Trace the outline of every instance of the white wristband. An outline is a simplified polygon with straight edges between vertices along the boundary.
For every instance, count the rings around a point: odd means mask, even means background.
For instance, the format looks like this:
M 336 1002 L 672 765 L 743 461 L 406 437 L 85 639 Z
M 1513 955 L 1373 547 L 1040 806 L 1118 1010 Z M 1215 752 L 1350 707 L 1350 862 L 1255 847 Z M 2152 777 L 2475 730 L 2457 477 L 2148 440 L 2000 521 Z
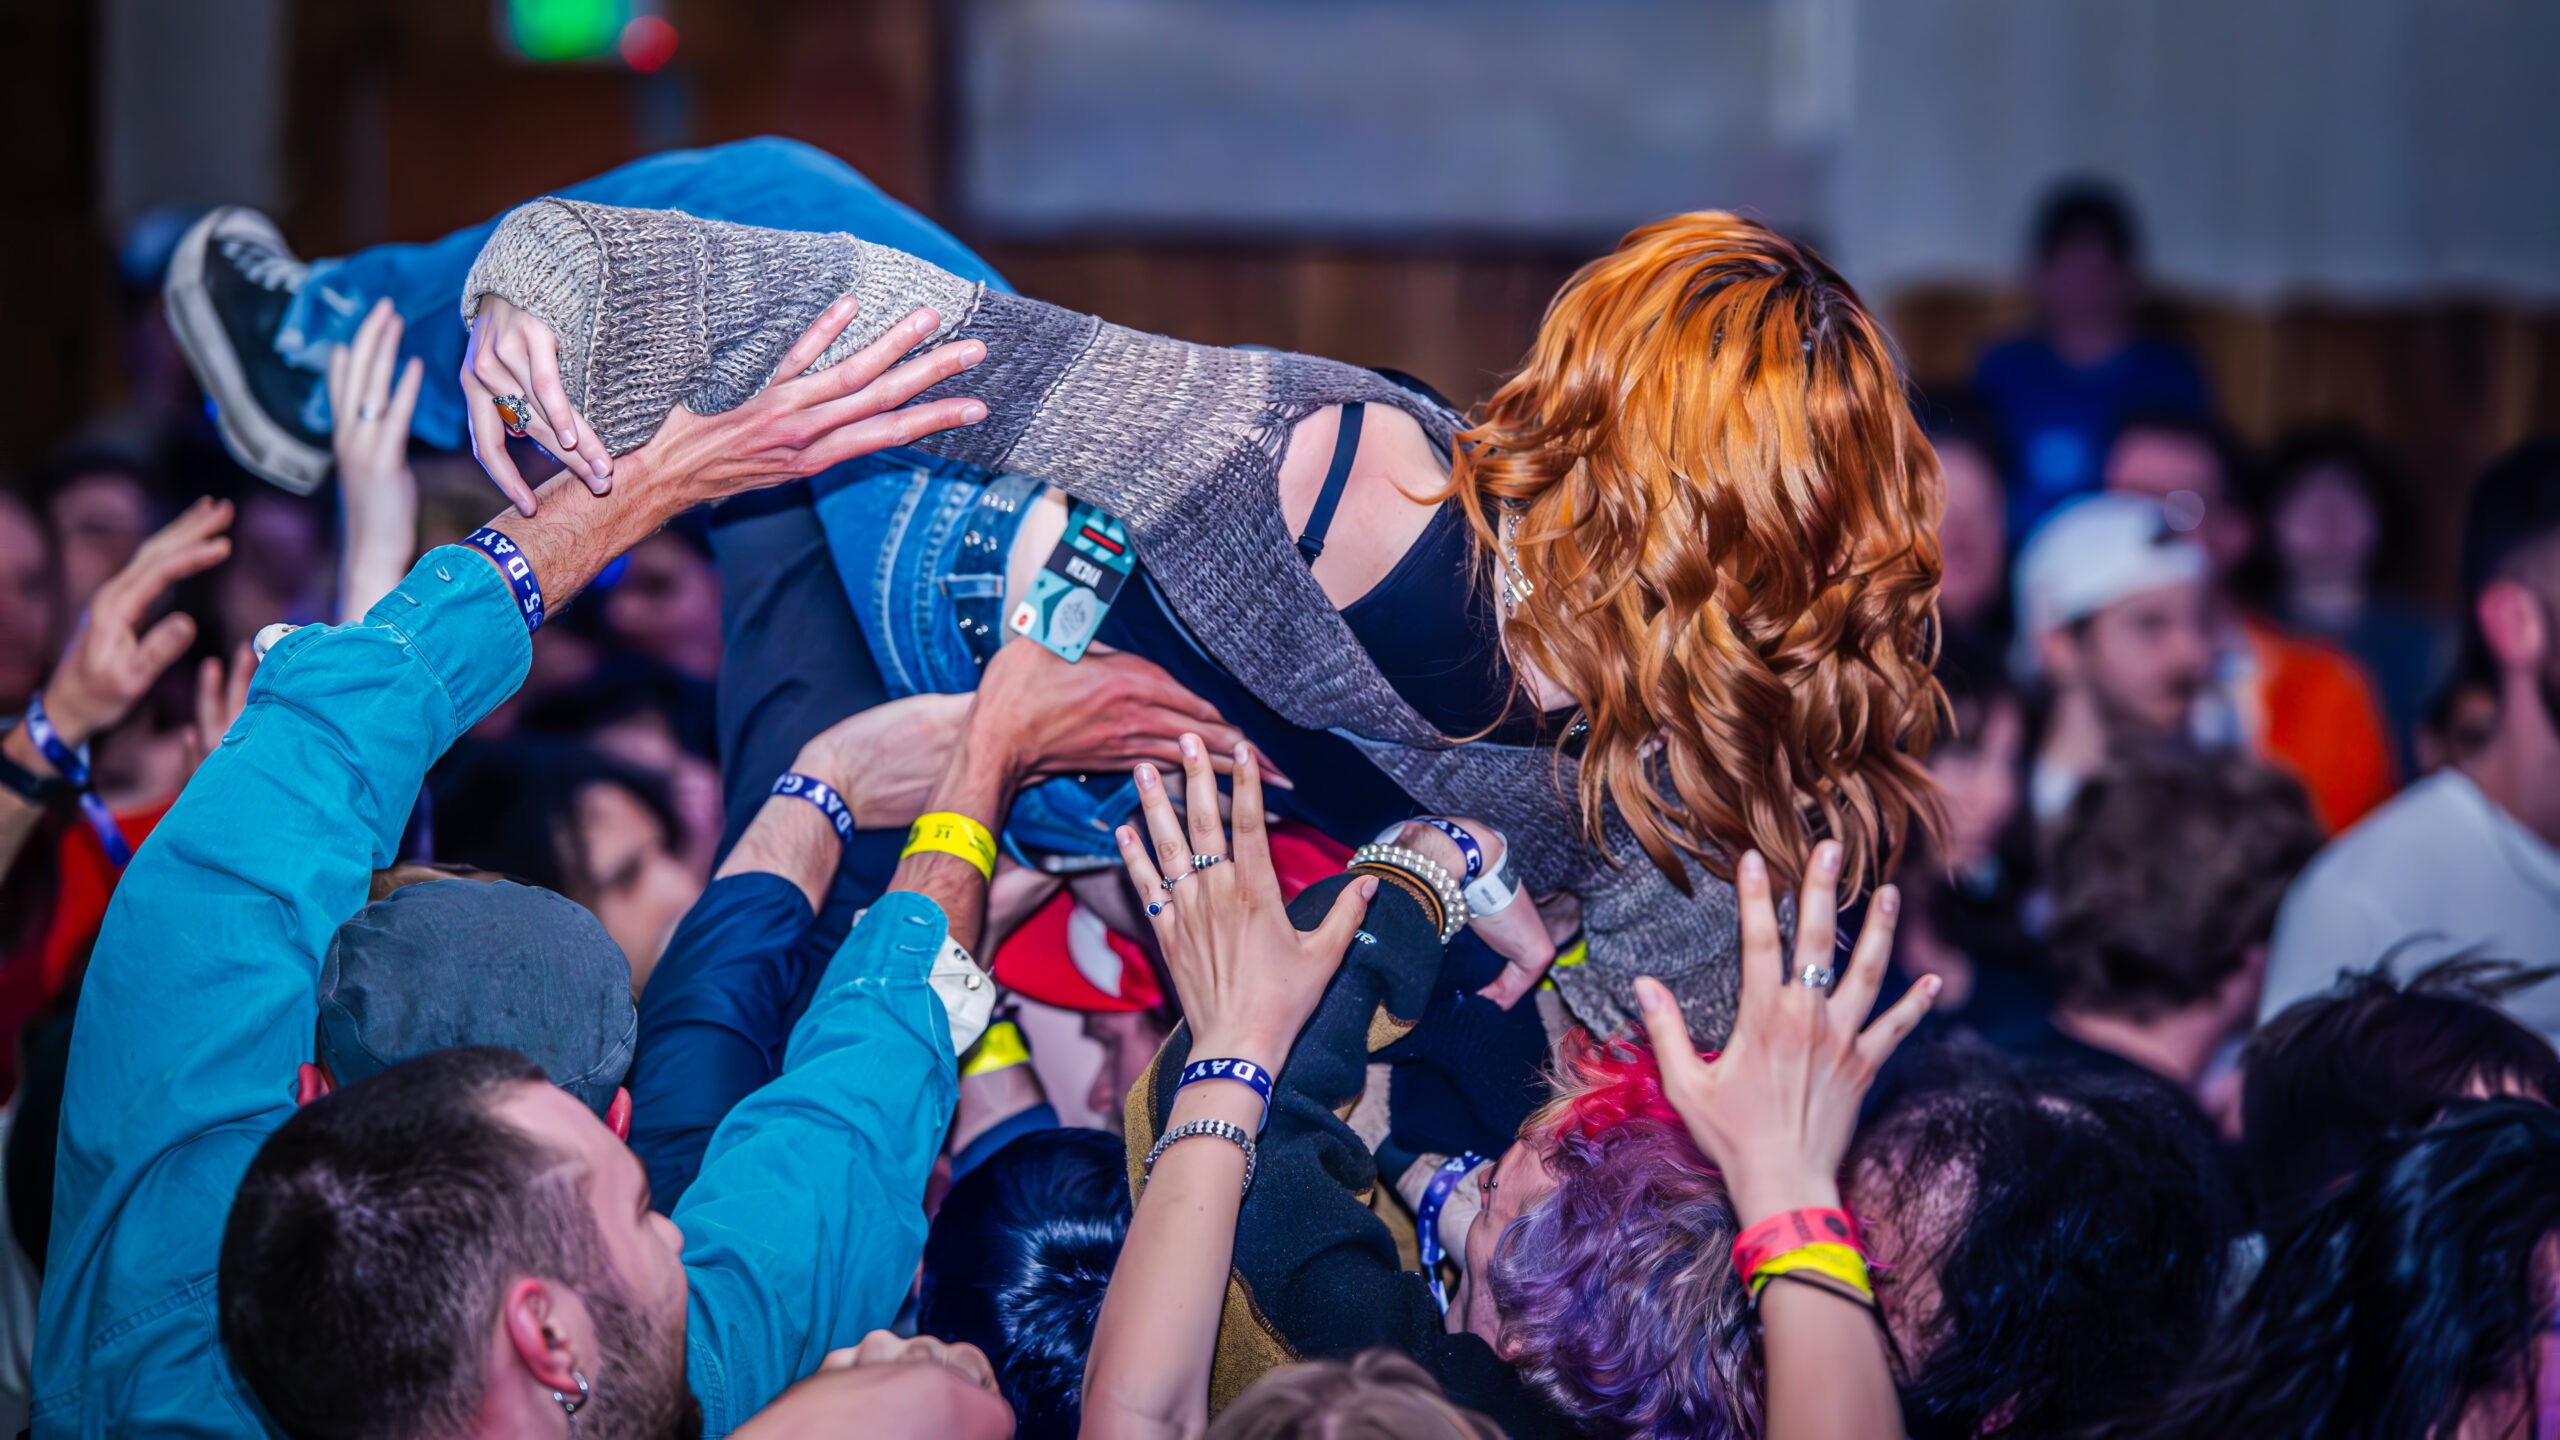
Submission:
M 1508 907 L 1518 896 L 1520 888 L 1510 880 L 1507 849 L 1504 858 L 1464 887 L 1463 892 L 1473 919 L 1483 919 Z

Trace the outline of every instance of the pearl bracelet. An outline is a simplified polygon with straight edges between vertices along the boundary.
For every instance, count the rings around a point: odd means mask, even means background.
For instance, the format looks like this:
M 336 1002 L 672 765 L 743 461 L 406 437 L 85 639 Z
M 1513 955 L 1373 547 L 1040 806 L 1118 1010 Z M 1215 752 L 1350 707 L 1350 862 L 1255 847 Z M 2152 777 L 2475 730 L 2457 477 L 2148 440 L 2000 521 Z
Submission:
M 1470 921 L 1471 913 L 1462 888 L 1446 870 L 1425 854 L 1397 845 L 1373 843 L 1356 849 L 1351 859 L 1352 869 L 1367 864 L 1395 870 L 1425 885 L 1439 898 L 1444 913 L 1439 938 L 1444 946 Z

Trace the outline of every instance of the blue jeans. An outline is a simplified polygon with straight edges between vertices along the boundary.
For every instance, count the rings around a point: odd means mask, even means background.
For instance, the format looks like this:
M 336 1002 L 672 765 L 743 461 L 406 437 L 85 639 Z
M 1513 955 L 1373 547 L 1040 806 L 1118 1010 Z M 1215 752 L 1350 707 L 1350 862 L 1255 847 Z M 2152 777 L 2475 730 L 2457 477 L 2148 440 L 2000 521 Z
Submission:
M 819 520 L 879 674 L 891 697 L 974 691 L 980 669 L 1006 639 L 1004 599 L 1007 560 L 1024 512 L 1040 492 L 1039 482 L 909 450 L 892 449 L 836 467 L 812 481 Z M 1112 829 L 1138 808 L 1134 780 L 1115 775 L 1088 780 L 1056 778 L 1018 794 L 1004 828 L 1003 845 L 1018 861 L 1074 870 L 1118 863 Z
M 915 255 L 961 277 L 1009 290 L 992 268 L 945 231 L 885 193 L 839 159 L 800 142 L 764 137 L 720 146 L 651 156 L 555 192 L 561 196 L 617 206 L 679 210 L 700 217 L 795 231 L 845 233 Z M 468 428 L 457 378 L 469 335 L 459 317 L 460 293 L 472 264 L 501 216 L 429 243 L 376 246 L 348 257 L 319 261 L 283 320 L 275 343 L 279 354 L 315 377 L 302 419 L 323 434 L 332 428 L 322 376 L 330 347 L 351 341 L 366 312 L 381 298 L 391 298 L 406 324 L 400 354 L 424 360 L 425 379 L 410 431 L 419 441 L 444 450 L 464 449 Z
M 960 554 L 965 532 L 949 524 L 955 496 L 973 503 L 995 475 L 907 450 L 851 461 L 812 482 L 818 494 L 838 500 L 819 509 L 838 568 L 892 696 L 973 691 L 984 655 L 968 647 L 1000 638 L 1004 554 L 1015 528 L 1009 523 L 990 553 Z M 841 160 L 798 141 L 764 138 L 652 156 L 555 192 L 602 204 L 679 210 L 700 217 L 804 232 L 840 232 L 916 255 L 962 277 L 1010 289 L 988 264 L 939 227 L 886 194 Z M 457 379 L 469 334 L 458 318 L 462 286 L 498 218 L 425 245 L 382 245 L 317 265 L 285 317 L 276 341 L 279 353 L 316 376 L 305 416 L 318 431 L 330 428 L 322 374 L 329 347 L 350 341 L 372 303 L 388 295 L 406 321 L 401 355 L 423 357 L 427 373 L 411 428 L 416 439 L 445 450 L 464 447 L 468 429 Z M 1057 779 L 1019 796 L 1004 841 L 1018 860 L 1043 855 L 1117 860 L 1110 828 L 1135 808 L 1135 788 L 1124 780 L 1087 784 Z M 875 477 L 940 476 L 935 502 L 919 510 L 885 499 L 896 487 L 867 484 Z M 1037 488 L 1021 477 L 1006 477 L 1004 489 L 1018 504 Z M 742 809 L 751 814 L 771 776 L 757 774 Z M 894 573 L 912 592 L 888 595 L 881 584 Z M 733 813 L 731 840 L 744 820 Z

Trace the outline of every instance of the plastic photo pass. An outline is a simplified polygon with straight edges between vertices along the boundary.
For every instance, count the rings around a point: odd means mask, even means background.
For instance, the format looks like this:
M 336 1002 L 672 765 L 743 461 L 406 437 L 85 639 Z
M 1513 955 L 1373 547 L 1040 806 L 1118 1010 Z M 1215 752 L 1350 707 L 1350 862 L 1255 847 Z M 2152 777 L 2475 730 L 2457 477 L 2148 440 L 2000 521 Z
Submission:
M 1029 637 L 1070 663 L 1082 658 L 1135 564 L 1124 527 L 1107 513 L 1082 501 L 1071 504 L 1066 531 L 1008 621 L 1010 630 Z

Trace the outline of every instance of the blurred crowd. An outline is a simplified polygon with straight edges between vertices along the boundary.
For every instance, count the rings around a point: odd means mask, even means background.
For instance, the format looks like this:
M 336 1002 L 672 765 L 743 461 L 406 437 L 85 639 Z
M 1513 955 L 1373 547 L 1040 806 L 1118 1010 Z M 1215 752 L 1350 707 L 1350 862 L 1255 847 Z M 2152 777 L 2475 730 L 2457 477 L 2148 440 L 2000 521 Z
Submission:
M 1807 1040 L 1774 977 L 1829 963 L 1831 882 L 1777 908 L 1743 885 L 1746 981 L 1727 1058 L 1705 1064 L 1676 1011 L 1595 1036 L 1548 987 L 1517 1006 L 1480 995 L 1504 956 L 1430 910 L 1419 869 L 1363 859 L 1303 825 L 1261 826 L 1259 804 L 1171 809 L 1153 768 L 1139 782 L 1148 847 L 1168 874 L 1176 851 L 1201 865 L 1193 932 L 1150 927 L 1155 873 L 1054 875 L 991 854 L 966 902 L 913 852 L 827 945 L 794 931 L 750 944 L 734 876 L 772 881 L 822 931 L 828 872 L 811 889 L 734 740 L 791 686 L 741 693 L 738 611 L 760 566 L 732 507 L 689 507 L 605 563 L 533 635 L 523 683 L 379 806 L 397 844 L 371 857 L 374 909 L 406 885 L 485 875 L 566 897 L 628 965 L 619 1069 L 592 1107 L 641 1155 L 637 1214 L 670 1214 L 773 1115 L 690 1099 L 689 1084 L 728 1061 L 680 1027 L 651 1029 L 698 965 L 764 945 L 799 961 L 719 985 L 777 987 L 741 1094 L 803 1074 L 803 1048 L 824 1049 L 832 942 L 903 914 L 900 889 L 968 907 L 992 1009 L 966 1034 L 912 1195 L 883 1161 L 874 1214 L 788 1263 L 816 1270 L 899 1208 L 922 1236 L 921 1267 L 889 1276 L 879 1337 L 793 1353 L 769 1431 L 841 1421 L 824 1384 L 902 1361 L 967 1395 L 880 1393 L 869 1434 L 1732 1435 L 1826 1432 L 1807 1365 L 1837 1338 L 1764 1298 L 1829 1285 L 1874 1318 L 1909 1435 L 2560 1435 L 2560 441 L 2529 442 L 2476 484 L 2454 603 L 2414 592 L 2414 490 L 2396 457 L 2350 418 L 2250 444 L 2224 420 L 2198 361 L 2174 339 L 2147 333 L 2136 216 L 2107 186 L 2059 188 L 2027 237 L 2031 328 L 1983 354 L 1970 387 L 1913 394 L 1943 474 L 1940 680 L 1952 724 L 1928 759 L 1947 823 L 1836 922 L 1861 1023 Z M 410 440 L 396 320 L 370 320 L 329 371 L 335 477 L 308 496 L 265 484 L 227 455 L 158 295 L 170 252 L 192 216 L 136 224 L 119 258 L 129 399 L 0 491 L 0 713 L 23 716 L 0 801 L 0 1076 L 11 1245 L 0 1265 L 0 1387 L 41 1434 L 100 1433 L 96 1396 L 47 1399 L 37 1291 L 61 1255 L 59 1187 L 92 1183 L 108 1162 L 61 1137 L 75 1028 L 102 1022 L 87 971 L 130 861 L 288 655 L 306 678 L 271 702 L 303 718 L 316 745 L 373 758 L 321 663 L 337 629 L 415 593 L 504 502 L 471 456 Z M 794 770 L 845 796 L 866 831 L 875 795 L 904 786 L 901 826 L 1013 745 L 1007 776 L 1077 772 L 1109 748 L 1034 716 L 1109 700 L 1062 663 L 1007 657 L 974 699 L 833 718 Z M 272 1386 L 315 1396 L 260 1420 L 290 1433 L 501 1433 L 493 1409 L 440 1427 L 331 1429 L 316 1395 L 361 1306 L 300 1332 L 281 1306 L 295 1286 L 327 1287 L 236 1208 L 224 1243 L 221 1337 L 274 1412 Z M 1839 1177 L 1836 1204 L 1856 1217 L 1856 1282 L 1738 1277 L 1748 1183 L 1823 1159 Z M 363 1033 L 413 1024 L 353 942 L 318 934 L 329 958 L 318 1060 L 358 1087 L 331 1016 Z M 1231 1149 L 1147 1144 L 1190 1123 L 1261 1133 L 1243 1184 L 1293 1219 L 1221 1231 L 1146 1197 L 1235 1187 Z M 628 1354 L 533 1409 L 572 1433 L 678 1433 L 609 1391 L 643 1387 Z M 1252 1051 L 1282 1081 L 1231 1123 L 1183 1108 L 1189 1057 Z M 1778 1108 L 1786 1067 L 1836 1075 L 1834 1131 L 1789 1139 L 1733 1117 Z M 1405 830 L 1398 850 L 1474 870 L 1503 841 L 1466 817 Z M 263 1152 L 248 1180 L 271 1225 L 316 1224 Z M 1212 1254 L 1198 1274 L 1132 1262 L 1142 1243 Z M 937 1092 L 847 1039 L 865 1072 L 903 1092 Z M 48 767 L 30 703 L 87 761 Z M 1558 965 L 1574 963 L 1570 905 L 1545 908 Z M 282 1267 L 265 1290 L 240 1289 L 233 1250 Z M 1471 1330 L 1499 1384 L 1437 1346 Z M 291 809 L 234 818 L 291 849 Z M 1215 784 L 1196 740 L 1156 762 Z M 1369 1273 L 1423 1274 L 1437 1308 Z

